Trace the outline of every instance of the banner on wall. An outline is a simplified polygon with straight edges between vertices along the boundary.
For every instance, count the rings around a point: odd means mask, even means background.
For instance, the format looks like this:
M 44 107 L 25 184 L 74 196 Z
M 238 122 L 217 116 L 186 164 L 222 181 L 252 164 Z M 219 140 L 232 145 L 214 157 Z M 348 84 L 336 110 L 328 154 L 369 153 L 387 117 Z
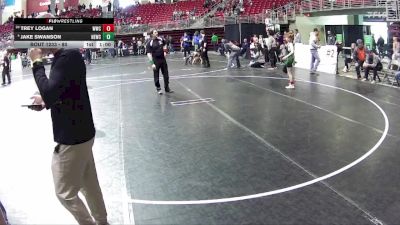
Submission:
M 50 0 L 28 0 L 27 3 L 27 12 L 28 14 L 35 13 L 46 12 L 48 9 L 48 5 L 52 4 Z M 79 3 L 79 0 L 64 0 L 64 7 L 77 7 Z M 60 4 L 60 0 L 56 0 L 56 4 Z
M 5 6 L 14 6 L 15 4 L 15 0 L 6 0 L 5 2 Z
M 372 35 L 364 35 L 364 42 L 365 46 L 369 49 L 372 49 L 373 45 L 372 43 L 373 41 Z
M 343 43 L 343 34 L 336 34 L 336 41 L 339 43 Z
M 333 45 L 328 45 L 324 46 L 320 46 L 322 47 L 318 50 L 319 56 L 321 60 L 317 71 L 332 74 L 336 74 L 337 56 L 337 47 Z M 301 43 L 296 43 L 295 46 L 295 60 L 296 62 L 295 67 L 309 70 L 311 65 L 311 58 L 310 45 L 306 45 Z

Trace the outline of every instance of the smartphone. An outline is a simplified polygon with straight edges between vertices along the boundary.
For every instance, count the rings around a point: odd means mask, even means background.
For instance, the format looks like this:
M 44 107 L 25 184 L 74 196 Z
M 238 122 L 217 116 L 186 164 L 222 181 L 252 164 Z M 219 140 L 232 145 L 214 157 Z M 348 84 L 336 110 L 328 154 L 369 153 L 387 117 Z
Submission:
M 21 105 L 21 107 L 37 107 L 42 105 L 39 104 L 30 104 L 26 105 Z

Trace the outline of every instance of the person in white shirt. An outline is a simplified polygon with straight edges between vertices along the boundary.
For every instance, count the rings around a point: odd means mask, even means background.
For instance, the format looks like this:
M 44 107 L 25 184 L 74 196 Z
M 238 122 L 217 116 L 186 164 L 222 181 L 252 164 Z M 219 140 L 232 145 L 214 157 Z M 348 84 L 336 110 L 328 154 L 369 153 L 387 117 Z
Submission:
M 294 43 L 302 43 L 301 40 L 301 36 L 298 30 L 299 29 L 295 29 L 295 34 Z
M 122 47 L 123 49 L 123 44 L 124 44 L 122 40 L 119 40 L 118 43 L 118 56 L 123 56 Z
M 276 60 L 277 42 L 274 36 L 274 32 L 271 30 L 269 30 L 267 31 L 268 35 L 268 39 L 266 45 L 267 45 L 269 57 L 271 68 L 268 68 L 272 70 L 273 70 L 277 68 L 276 65 Z
M 260 44 L 258 38 L 254 38 L 253 41 L 250 46 L 251 62 L 250 60 L 249 66 L 255 68 L 264 68 L 264 63 L 260 62 L 261 53 L 261 49 L 262 49 Z
M 295 79 L 293 73 L 292 74 L 292 69 L 294 62 L 294 44 L 293 46 L 294 34 L 291 32 L 289 32 L 285 37 L 286 41 L 286 45 L 287 53 L 282 59 L 284 62 L 284 72 L 288 74 L 289 78 L 289 82 L 288 86 L 285 87 L 288 89 L 293 89 L 295 88 L 294 83 L 295 83 Z
M 312 56 L 311 60 L 310 73 L 312 74 L 316 73 L 318 66 L 320 62 L 320 58 L 318 53 L 318 49 L 322 46 L 319 45 L 319 32 L 317 28 L 315 28 L 313 32 L 310 33 L 310 38 L 309 42 L 310 46 L 310 51 Z

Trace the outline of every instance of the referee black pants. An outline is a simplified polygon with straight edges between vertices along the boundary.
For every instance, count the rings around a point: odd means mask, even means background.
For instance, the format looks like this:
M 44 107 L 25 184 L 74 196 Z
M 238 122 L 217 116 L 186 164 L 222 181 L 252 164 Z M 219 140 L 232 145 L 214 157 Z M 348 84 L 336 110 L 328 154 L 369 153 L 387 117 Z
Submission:
M 184 49 L 184 57 L 189 57 L 191 52 L 191 51 L 189 46 L 185 46 Z
M 10 85 L 11 81 L 10 76 L 10 72 L 8 67 L 4 67 L 2 73 L 2 79 L 3 83 L 1 84 L 6 84 L 5 79 L 7 75 L 8 84 L 9 83 Z
M 206 50 L 207 51 L 202 51 L 201 56 L 203 61 L 203 65 L 206 67 L 210 67 L 210 63 L 208 55 L 208 51 Z
M 157 89 L 158 90 L 162 89 L 161 88 L 159 80 L 159 77 L 160 69 L 163 75 L 164 85 L 164 89 L 168 89 L 169 87 L 169 81 L 168 66 L 166 60 L 167 59 L 154 59 L 154 63 L 156 67 L 154 70 L 154 82 Z

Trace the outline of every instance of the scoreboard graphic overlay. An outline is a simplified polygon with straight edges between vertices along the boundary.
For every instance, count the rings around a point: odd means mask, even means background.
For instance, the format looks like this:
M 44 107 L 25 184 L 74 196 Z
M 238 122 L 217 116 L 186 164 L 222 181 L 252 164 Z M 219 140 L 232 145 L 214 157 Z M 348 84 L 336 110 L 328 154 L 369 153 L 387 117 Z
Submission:
M 14 48 L 114 48 L 114 18 L 43 18 L 37 19 L 15 18 L 14 25 Z

